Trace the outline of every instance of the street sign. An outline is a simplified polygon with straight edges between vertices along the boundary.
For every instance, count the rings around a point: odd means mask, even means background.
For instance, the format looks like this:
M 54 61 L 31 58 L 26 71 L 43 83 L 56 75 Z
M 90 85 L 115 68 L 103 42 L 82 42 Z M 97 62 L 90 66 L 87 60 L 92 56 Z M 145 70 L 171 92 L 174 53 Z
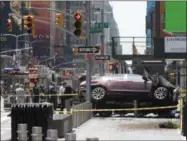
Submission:
M 90 31 L 90 33 L 101 33 L 102 32 L 102 28 L 91 28 Z
M 94 27 L 99 29 L 102 28 L 100 29 L 104 28 L 108 28 L 109 27 L 109 23 L 95 23 Z
M 97 46 L 90 46 L 86 47 L 78 47 L 78 52 L 81 53 L 98 53 L 99 51 L 99 47 Z
M 95 60 L 110 60 L 110 55 L 96 55 L 95 58 Z

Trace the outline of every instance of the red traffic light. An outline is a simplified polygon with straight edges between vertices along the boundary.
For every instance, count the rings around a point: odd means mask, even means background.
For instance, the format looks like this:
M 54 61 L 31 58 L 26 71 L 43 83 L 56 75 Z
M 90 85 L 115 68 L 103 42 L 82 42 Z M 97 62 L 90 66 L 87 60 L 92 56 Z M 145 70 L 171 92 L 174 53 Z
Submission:
M 81 14 L 79 13 L 75 13 L 74 15 L 74 19 L 77 20 L 81 20 Z

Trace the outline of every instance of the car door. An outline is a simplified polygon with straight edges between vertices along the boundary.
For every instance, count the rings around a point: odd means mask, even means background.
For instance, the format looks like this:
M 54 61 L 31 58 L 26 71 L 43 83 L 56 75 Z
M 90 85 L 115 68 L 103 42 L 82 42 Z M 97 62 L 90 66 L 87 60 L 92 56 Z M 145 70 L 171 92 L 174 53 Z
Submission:
M 110 79 L 108 83 L 109 83 L 109 87 L 110 91 L 125 91 L 126 89 L 125 80 L 124 82 L 124 77 L 122 76 L 116 76 L 118 77 L 114 77 Z
M 126 86 L 126 90 L 128 91 L 130 91 L 134 92 L 132 91 L 139 92 L 148 92 L 150 88 L 150 83 L 149 81 L 145 81 L 141 78 L 143 77 L 139 75 L 130 75 L 127 77 Z

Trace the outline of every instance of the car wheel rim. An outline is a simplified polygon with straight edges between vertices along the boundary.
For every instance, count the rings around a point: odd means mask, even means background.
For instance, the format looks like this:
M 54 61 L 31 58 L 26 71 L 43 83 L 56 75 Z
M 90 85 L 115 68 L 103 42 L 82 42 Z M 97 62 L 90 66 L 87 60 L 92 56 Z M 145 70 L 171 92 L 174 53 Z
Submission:
M 94 88 L 92 91 L 92 95 L 93 99 L 99 100 L 103 98 L 105 95 L 105 89 L 101 87 L 96 87 L 98 88 Z
M 155 98 L 161 100 L 165 99 L 167 95 L 168 91 L 167 89 L 168 88 L 160 87 L 156 89 L 154 93 Z

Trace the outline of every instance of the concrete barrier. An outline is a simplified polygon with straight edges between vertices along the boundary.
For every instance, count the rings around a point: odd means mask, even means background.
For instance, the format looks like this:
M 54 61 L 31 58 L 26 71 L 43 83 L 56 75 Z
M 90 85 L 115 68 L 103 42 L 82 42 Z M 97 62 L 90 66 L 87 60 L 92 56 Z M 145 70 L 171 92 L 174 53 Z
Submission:
M 58 130 L 52 129 L 48 129 L 47 132 L 47 136 L 46 140 L 49 141 L 57 141 L 58 139 Z
M 43 134 L 42 133 L 42 127 L 32 127 L 32 132 L 31 137 L 32 135 L 32 141 L 42 141 Z
M 27 128 L 27 124 L 18 124 L 17 137 L 18 141 L 27 141 L 28 139 L 28 134 L 27 136 L 28 131 Z

